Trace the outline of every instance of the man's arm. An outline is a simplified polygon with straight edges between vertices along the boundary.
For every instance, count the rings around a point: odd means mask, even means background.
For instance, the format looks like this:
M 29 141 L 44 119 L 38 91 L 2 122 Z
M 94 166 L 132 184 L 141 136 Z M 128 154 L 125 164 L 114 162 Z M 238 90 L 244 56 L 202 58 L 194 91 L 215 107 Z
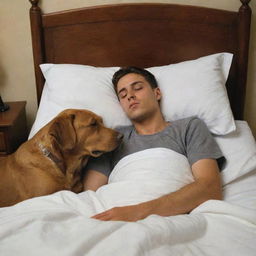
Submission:
M 86 174 L 83 181 L 84 191 L 87 190 L 91 190 L 95 191 L 100 187 L 108 183 L 108 177 L 105 175 L 97 171 L 93 170 L 88 170 L 86 173 Z
M 192 183 L 187 185 L 175 192 L 163 196 L 157 199 L 131 206 L 117 207 L 91 217 L 100 220 L 113 220 L 136 221 L 144 218 L 152 214 L 155 214 L 163 216 L 169 216 L 188 213 L 202 203 L 210 199 L 222 200 L 222 188 L 218 165 L 216 160 L 212 159 L 202 159 L 192 165 L 192 171 L 195 181 Z

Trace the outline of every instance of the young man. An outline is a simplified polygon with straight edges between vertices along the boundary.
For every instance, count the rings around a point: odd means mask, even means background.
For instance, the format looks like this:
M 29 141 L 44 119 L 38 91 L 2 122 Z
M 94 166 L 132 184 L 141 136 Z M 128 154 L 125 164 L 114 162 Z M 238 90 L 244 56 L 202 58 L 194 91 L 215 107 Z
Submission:
M 149 148 L 160 147 L 168 148 L 184 155 L 188 158 L 195 181 L 175 192 L 163 196 L 154 200 L 130 206 L 116 207 L 94 216 L 93 218 L 106 221 L 111 220 L 136 221 L 144 218 L 152 214 L 157 214 L 163 216 L 168 216 L 187 213 L 205 201 L 211 199 L 222 199 L 222 193 L 221 182 L 219 173 L 220 169 L 219 165 L 222 163 L 224 158 L 218 146 L 212 137 L 205 124 L 199 119 L 195 117 L 186 118 L 172 122 L 165 121 L 161 112 L 160 105 L 161 93 L 154 76 L 146 70 L 134 67 L 123 68 L 116 72 L 113 77 L 113 84 L 121 105 L 126 114 L 132 122 L 132 126 L 117 128 L 124 136 L 123 141 L 119 147 L 113 152 L 100 158 L 92 159 L 87 166 L 87 172 L 85 182 L 85 190 L 89 189 L 94 190 L 107 183 L 109 175 L 114 166 L 120 159 L 129 154 Z

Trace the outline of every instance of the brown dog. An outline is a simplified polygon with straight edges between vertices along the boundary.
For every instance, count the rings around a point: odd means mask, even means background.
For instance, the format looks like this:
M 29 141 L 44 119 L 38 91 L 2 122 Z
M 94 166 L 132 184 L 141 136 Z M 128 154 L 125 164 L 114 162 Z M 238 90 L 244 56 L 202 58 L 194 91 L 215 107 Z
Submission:
M 101 118 L 90 111 L 69 109 L 62 112 L 55 118 L 40 130 L 33 138 L 22 144 L 16 152 L 5 158 L 0 158 L 0 207 L 12 205 L 29 198 L 53 193 L 62 190 L 70 190 L 77 193 L 82 191 L 83 187 L 82 182 L 82 168 L 87 162 L 90 156 L 99 157 L 102 153 L 114 150 L 118 145 L 122 137 L 121 134 L 104 126 Z

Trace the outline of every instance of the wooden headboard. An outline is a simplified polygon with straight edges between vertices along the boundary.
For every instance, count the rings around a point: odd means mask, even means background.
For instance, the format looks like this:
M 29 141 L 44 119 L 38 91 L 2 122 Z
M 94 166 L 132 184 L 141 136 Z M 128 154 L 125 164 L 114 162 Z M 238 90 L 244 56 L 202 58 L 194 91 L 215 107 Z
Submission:
M 38 102 L 39 102 L 44 84 L 44 79 L 40 70 L 39 65 L 43 63 L 59 63 L 82 64 L 105 67 L 110 66 L 133 66 L 146 67 L 164 65 L 192 59 L 219 52 L 229 52 L 234 54 L 231 71 L 226 85 L 233 113 L 236 119 L 243 119 L 243 113 L 245 98 L 250 28 L 251 12 L 249 5 L 250 0 L 241 0 L 241 6 L 238 12 L 191 6 L 153 3 L 141 3 L 110 5 L 83 8 L 52 13 L 42 14 L 38 5 L 40 0 L 30 0 L 32 5 L 30 12 L 33 50 Z

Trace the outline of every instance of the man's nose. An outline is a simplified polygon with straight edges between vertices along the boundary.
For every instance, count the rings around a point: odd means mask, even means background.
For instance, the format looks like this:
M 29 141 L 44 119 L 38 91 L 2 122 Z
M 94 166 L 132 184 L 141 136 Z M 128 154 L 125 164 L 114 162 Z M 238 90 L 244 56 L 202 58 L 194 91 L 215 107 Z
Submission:
M 136 97 L 134 93 L 133 92 L 129 92 L 128 95 L 128 100 L 130 101 L 132 98 L 134 100 Z

